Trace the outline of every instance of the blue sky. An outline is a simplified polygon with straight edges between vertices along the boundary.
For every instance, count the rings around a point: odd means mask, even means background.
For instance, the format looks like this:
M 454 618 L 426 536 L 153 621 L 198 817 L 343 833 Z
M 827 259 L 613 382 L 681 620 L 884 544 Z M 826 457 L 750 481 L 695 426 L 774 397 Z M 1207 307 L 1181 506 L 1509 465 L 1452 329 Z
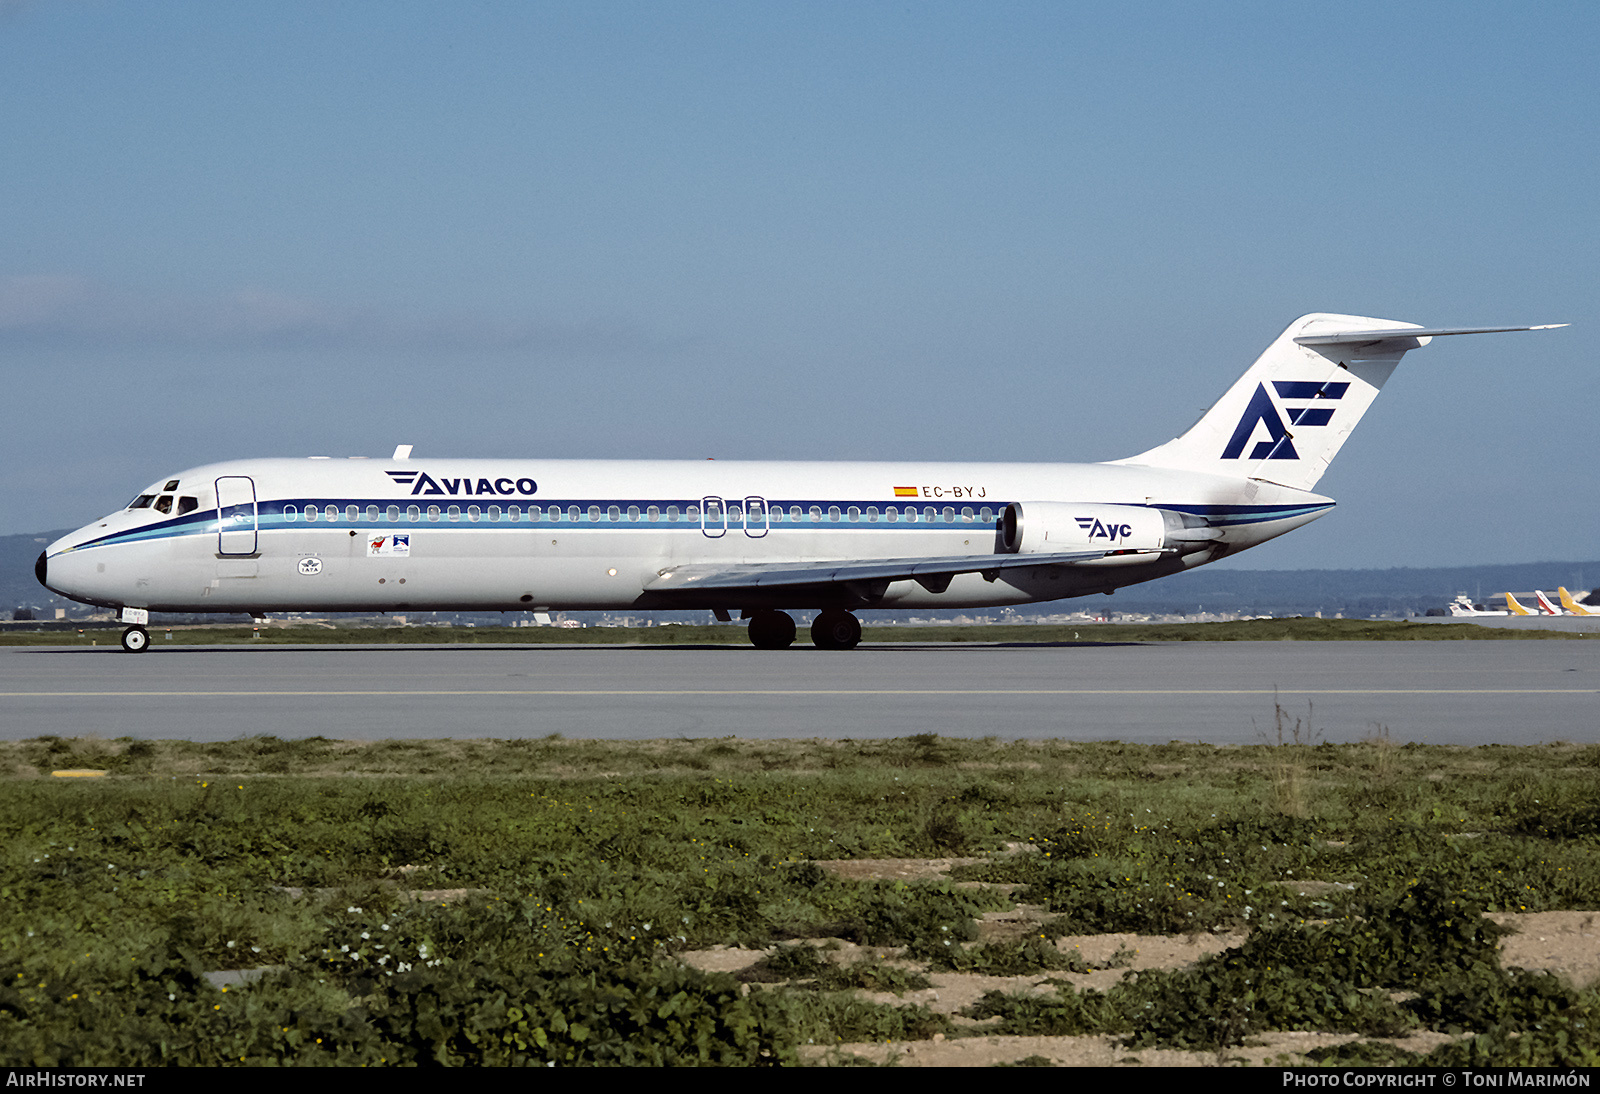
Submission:
M 546 3 L 133 3 L 0 0 L 0 366 L 8 411 L 0 439 L 0 534 L 85 524 L 165 474 L 213 460 L 260 455 L 385 454 L 405 442 L 420 456 L 1101 460 L 1133 454 L 1183 431 L 1296 315 L 1334 310 L 1439 325 L 1571 322 L 1565 331 L 1443 340 L 1409 357 L 1318 488 L 1341 504 L 1319 523 L 1240 558 L 1245 567 L 1390 567 L 1595 558 L 1600 521 L 1600 387 L 1587 341 L 1600 312 L 1596 267 L 1600 9 L 1591 4 Z

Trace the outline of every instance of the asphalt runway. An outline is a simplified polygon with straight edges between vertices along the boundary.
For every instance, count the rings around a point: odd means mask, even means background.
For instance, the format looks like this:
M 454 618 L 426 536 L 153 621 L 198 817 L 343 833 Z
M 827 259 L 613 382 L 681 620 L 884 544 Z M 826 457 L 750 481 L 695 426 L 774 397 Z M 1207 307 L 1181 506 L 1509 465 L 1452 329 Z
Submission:
M 226 740 L 253 735 L 355 739 L 567 736 L 573 738 L 882 738 L 930 732 L 948 736 L 1254 744 L 1277 739 L 1276 704 L 1286 712 L 1285 732 L 1329 743 L 1358 740 L 1386 729 L 1393 740 L 1467 745 L 1600 741 L 1600 641 L 1417 641 L 1008 645 L 877 645 L 850 651 L 763 651 L 736 647 L 364 646 L 155 647 L 138 656 L 112 649 L 0 648 L 0 740 L 48 735 Z

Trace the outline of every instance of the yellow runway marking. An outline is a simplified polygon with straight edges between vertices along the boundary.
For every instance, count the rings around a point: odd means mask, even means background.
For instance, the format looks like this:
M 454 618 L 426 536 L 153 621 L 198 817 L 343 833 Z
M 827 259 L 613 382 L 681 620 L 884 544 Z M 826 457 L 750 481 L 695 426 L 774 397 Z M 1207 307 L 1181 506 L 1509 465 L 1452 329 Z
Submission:
M 1280 687 L 1259 689 L 771 689 L 505 689 L 275 690 L 51 691 L 0 692 L 0 698 L 47 697 L 230 697 L 499 696 L 804 696 L 840 696 L 1083 695 L 1292 695 L 1600 695 L 1600 688 L 1400 689 L 1301 689 Z

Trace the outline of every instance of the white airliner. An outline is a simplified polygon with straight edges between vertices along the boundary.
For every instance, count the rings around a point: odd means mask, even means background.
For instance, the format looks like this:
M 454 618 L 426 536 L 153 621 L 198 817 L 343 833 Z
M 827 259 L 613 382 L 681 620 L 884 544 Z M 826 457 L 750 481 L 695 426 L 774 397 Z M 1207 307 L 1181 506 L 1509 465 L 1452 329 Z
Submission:
M 1512 614 L 1507 610 L 1491 610 L 1475 604 L 1470 599 L 1466 593 L 1460 593 L 1448 607 L 1449 614 L 1454 617 L 1506 616 Z
M 997 607 L 1102 593 L 1190 569 L 1267 541 L 1323 515 L 1335 502 L 1310 491 L 1404 354 L 1436 336 L 1540 329 L 1544 327 L 1438 328 L 1357 316 L 1313 313 L 1296 320 L 1186 434 L 1137 456 L 1099 464 L 818 463 L 413 459 L 404 445 L 389 459 L 261 459 L 214 464 L 161 477 L 121 510 L 51 543 L 35 563 L 41 584 L 74 600 L 121 610 L 124 649 L 145 650 L 149 611 L 192 612 L 654 609 L 708 609 L 749 618 L 749 639 L 760 648 L 788 647 L 796 634 L 790 610 L 819 610 L 810 635 L 819 648 L 853 648 L 862 633 L 854 609 Z

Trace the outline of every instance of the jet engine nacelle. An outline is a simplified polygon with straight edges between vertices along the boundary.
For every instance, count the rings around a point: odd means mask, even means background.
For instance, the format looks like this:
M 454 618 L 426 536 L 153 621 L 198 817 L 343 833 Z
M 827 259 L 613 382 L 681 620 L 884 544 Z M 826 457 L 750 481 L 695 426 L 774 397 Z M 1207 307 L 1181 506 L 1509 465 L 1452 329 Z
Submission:
M 1202 519 L 1173 511 L 1140 506 L 1046 502 L 1019 502 L 1009 504 L 1002 512 L 1000 526 L 1004 549 L 1014 553 L 1057 553 L 1104 550 L 1108 556 L 1085 564 L 1108 565 L 1144 563 L 1161 553 L 1187 554 L 1208 548 L 1221 538 L 1220 530 L 1207 526 Z

